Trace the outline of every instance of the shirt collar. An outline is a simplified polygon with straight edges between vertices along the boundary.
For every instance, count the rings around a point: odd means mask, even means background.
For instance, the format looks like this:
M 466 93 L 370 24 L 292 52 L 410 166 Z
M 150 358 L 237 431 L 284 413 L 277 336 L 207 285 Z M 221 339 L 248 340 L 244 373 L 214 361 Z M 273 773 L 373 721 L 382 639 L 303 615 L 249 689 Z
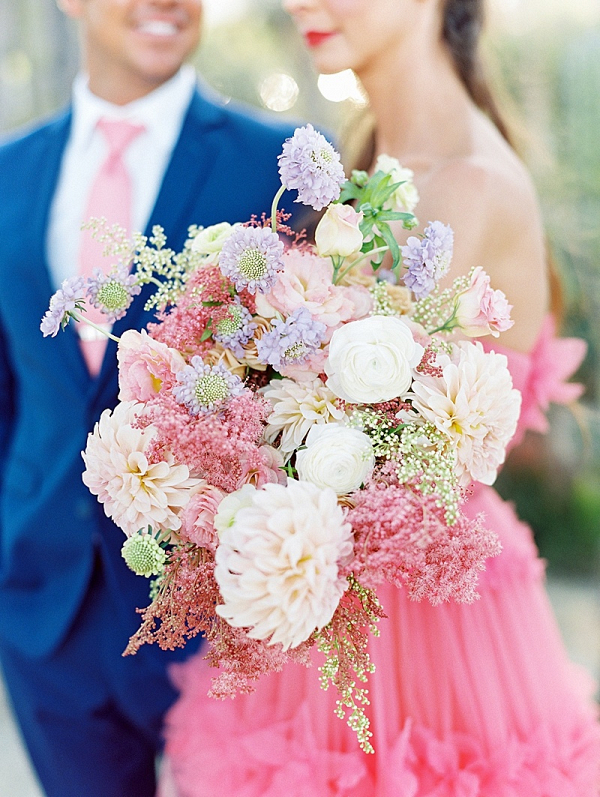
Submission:
M 78 74 L 73 84 L 73 111 L 72 138 L 73 142 L 85 148 L 90 142 L 100 118 L 125 119 L 143 125 L 151 138 L 160 146 L 171 147 L 176 139 L 197 83 L 197 77 L 194 67 L 190 65 L 184 65 L 171 79 L 147 95 L 123 106 L 119 106 L 102 99 L 90 91 L 88 76 L 83 73 Z

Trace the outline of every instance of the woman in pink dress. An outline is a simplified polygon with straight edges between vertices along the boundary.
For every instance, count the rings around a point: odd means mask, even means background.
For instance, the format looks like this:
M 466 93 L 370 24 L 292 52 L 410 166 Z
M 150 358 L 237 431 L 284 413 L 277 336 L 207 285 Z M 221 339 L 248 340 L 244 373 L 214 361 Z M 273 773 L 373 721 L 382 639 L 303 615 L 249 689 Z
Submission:
M 376 669 L 369 679 L 369 708 L 375 755 L 361 753 L 352 730 L 334 716 L 335 694 L 320 690 L 316 670 L 293 666 L 261 680 L 256 693 L 220 703 L 206 697 L 212 673 L 199 656 L 175 673 L 182 692 L 167 721 L 167 754 L 178 797 L 597 797 L 600 792 L 600 734 L 587 680 L 567 659 L 544 589 L 544 573 L 530 531 L 492 488 L 479 485 L 465 508 L 470 517 L 484 511 L 487 523 L 501 538 L 504 552 L 490 561 L 480 580 L 480 598 L 474 605 L 416 603 L 391 585 L 378 591 L 387 615 L 370 650 Z M 502 345 L 489 344 L 508 355 L 515 385 L 523 392 L 523 408 L 516 443 L 527 428 L 542 430 L 548 401 L 568 401 L 577 395 L 577 387 L 563 383 L 579 364 L 585 350 L 581 341 L 557 340 L 548 312 L 549 294 L 544 239 L 535 194 L 529 175 L 502 133 L 503 127 L 481 73 L 477 52 L 482 14 L 482 0 L 284 0 L 322 73 L 353 68 L 367 91 L 375 123 L 370 165 L 384 152 L 412 170 L 421 199 L 416 212 L 423 223 L 438 218 L 455 230 L 455 251 L 450 279 L 481 263 L 513 305 L 514 327 L 502 336 Z

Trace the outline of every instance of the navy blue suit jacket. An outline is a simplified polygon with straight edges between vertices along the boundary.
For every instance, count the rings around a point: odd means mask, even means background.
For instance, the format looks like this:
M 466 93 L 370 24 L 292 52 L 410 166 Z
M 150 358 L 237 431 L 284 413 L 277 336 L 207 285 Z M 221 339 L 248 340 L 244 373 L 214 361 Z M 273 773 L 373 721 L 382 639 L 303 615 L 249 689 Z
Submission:
M 124 534 L 109 521 L 81 481 L 86 437 L 104 408 L 117 404 L 116 345 L 110 340 L 100 375 L 91 379 L 81 354 L 76 336 L 71 326 L 54 338 L 43 338 L 38 327 L 53 292 L 45 252 L 48 216 L 70 127 L 69 111 L 27 135 L 0 148 L 0 641 L 27 655 L 42 656 L 56 648 L 67 631 L 89 583 L 95 548 L 100 550 L 117 593 L 123 596 L 123 612 L 148 603 L 148 582 L 131 574 L 119 556 Z M 210 225 L 220 221 L 245 221 L 253 214 L 270 213 L 270 202 L 279 186 L 277 159 L 284 139 L 293 133 L 290 126 L 262 121 L 247 112 L 214 103 L 198 92 L 192 99 L 148 226 L 159 224 L 165 228 L 169 246 L 179 250 L 187 236 L 188 224 Z M 144 291 L 113 331 L 118 335 L 126 328 L 143 328 L 153 317 L 144 311 Z

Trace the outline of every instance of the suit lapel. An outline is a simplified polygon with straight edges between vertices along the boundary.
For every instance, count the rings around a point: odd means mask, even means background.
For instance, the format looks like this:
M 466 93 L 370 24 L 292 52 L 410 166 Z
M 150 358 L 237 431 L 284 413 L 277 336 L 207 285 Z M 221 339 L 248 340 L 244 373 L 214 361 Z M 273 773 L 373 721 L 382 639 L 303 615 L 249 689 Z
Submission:
M 48 264 L 46 242 L 51 206 L 56 189 L 64 150 L 69 137 L 72 115 L 70 109 L 55 121 L 47 130 L 47 145 L 42 154 L 42 161 L 37 168 L 31 184 L 36 186 L 36 190 L 28 195 L 28 214 L 31 224 L 31 240 L 34 251 L 29 262 L 35 265 L 35 273 L 28 282 L 36 293 L 35 302 L 39 307 L 48 308 L 49 299 L 55 291 Z M 52 352 L 61 359 L 61 367 L 66 367 L 69 378 L 77 381 L 82 389 L 87 389 L 90 382 L 89 374 L 79 348 L 78 339 L 72 324 L 53 340 Z

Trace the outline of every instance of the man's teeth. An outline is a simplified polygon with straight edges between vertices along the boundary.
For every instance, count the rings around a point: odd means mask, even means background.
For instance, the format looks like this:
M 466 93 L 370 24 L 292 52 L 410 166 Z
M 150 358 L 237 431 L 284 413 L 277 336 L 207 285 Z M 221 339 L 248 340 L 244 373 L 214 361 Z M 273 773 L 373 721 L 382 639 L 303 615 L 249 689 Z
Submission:
M 177 34 L 177 26 L 174 24 L 169 22 L 158 20 L 151 20 L 141 24 L 138 29 L 144 33 L 159 36 L 169 36 Z

